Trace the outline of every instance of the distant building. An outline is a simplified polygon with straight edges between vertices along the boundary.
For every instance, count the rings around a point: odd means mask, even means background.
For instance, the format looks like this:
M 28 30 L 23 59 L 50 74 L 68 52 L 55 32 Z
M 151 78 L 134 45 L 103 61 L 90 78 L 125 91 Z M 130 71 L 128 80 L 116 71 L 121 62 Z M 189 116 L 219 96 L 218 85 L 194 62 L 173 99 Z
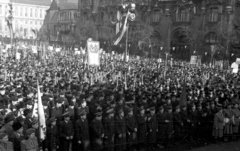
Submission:
M 50 42 L 71 43 L 75 40 L 73 36 L 75 31 L 76 25 L 76 21 L 78 14 L 78 0 L 52 0 L 51 7 L 47 10 L 47 14 L 44 21 L 44 25 L 42 26 L 40 38 L 45 41 L 47 40 Z
M 9 30 L 6 23 L 5 19 L 5 15 L 7 10 L 7 5 L 12 2 L 13 10 L 13 28 L 14 36 L 15 38 L 26 39 L 32 39 L 36 38 L 34 33 L 31 31 L 34 30 L 38 31 L 41 27 L 46 14 L 46 10 L 49 9 L 50 3 L 51 5 L 51 0 L 0 0 L 0 35 L 2 35 L 2 37 L 9 37 Z

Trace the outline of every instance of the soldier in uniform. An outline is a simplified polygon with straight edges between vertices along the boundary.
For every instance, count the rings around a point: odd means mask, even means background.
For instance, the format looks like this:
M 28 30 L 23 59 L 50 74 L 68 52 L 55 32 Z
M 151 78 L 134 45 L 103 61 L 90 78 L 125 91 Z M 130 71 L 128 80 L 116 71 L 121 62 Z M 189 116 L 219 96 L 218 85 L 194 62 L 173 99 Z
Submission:
M 26 137 L 25 139 L 21 141 L 21 151 L 38 151 L 39 147 L 38 145 L 38 141 L 35 135 L 35 129 L 31 128 L 29 129 L 27 129 L 26 132 Z
M 179 142 L 182 136 L 183 124 L 183 122 L 181 118 L 180 111 L 180 107 L 178 104 L 175 108 L 175 112 L 173 114 L 174 130 L 175 132 L 175 138 L 176 144 L 178 144 L 178 140 Z
M 48 120 L 47 133 L 47 139 L 46 137 L 47 145 L 46 143 L 48 151 L 56 151 L 59 147 L 59 136 L 58 129 L 56 125 L 56 119 L 57 118 L 53 117 Z
M 56 102 L 56 106 L 52 107 L 51 112 L 51 117 L 55 117 L 57 121 L 56 122 L 58 128 L 59 126 L 59 125 L 62 120 L 63 109 L 62 108 L 62 101 L 59 99 L 57 99 Z
M 105 135 L 105 149 L 103 150 L 109 151 L 113 151 L 114 149 L 114 141 L 116 129 L 115 128 L 114 112 L 114 110 L 115 109 L 111 108 L 106 111 L 107 115 L 107 116 L 104 120 L 103 122 Z
M 166 123 L 166 132 L 165 132 L 166 134 L 167 142 L 166 146 L 168 146 L 170 142 L 170 140 L 171 140 L 173 136 L 173 131 L 174 133 L 173 128 L 173 116 L 172 109 L 172 105 L 168 105 L 167 108 L 165 123 Z
M 9 138 L 12 136 L 14 131 L 13 130 L 12 126 L 15 119 L 12 113 L 8 113 L 5 118 L 4 121 L 5 123 L 1 129 L 0 132 L 3 132 L 7 134 Z
M 25 121 L 24 119 L 23 132 L 24 136 L 26 134 L 26 130 L 32 127 L 32 121 L 31 114 L 31 110 L 29 109 L 25 109 L 24 111 Z
M 138 126 L 138 135 L 137 133 L 138 138 L 138 142 L 140 150 L 146 148 L 146 143 L 145 145 L 147 138 L 146 140 L 147 130 L 147 124 L 146 126 L 147 116 L 145 114 L 145 110 L 143 106 L 142 105 L 139 109 L 139 115 L 138 113 L 136 120 L 137 118 Z
M 156 145 L 156 139 L 158 138 L 156 138 L 158 130 L 158 124 L 155 112 L 155 106 L 151 107 L 149 110 L 150 112 L 147 119 L 148 135 L 148 141 L 150 145 L 150 150 L 154 149 L 155 143 Z
M 0 133 L 0 151 L 14 151 L 13 144 L 12 142 L 8 141 L 8 134 L 1 132 Z
M 234 108 L 232 110 L 234 118 L 233 128 L 234 138 L 235 139 L 237 139 L 238 134 L 239 136 L 239 132 L 240 118 L 240 111 L 238 107 L 239 106 L 237 102 L 234 102 Z
M 231 103 L 228 103 L 227 106 L 227 108 L 223 110 L 224 117 L 226 118 L 225 126 L 224 131 L 224 140 L 225 142 L 229 141 L 229 137 L 232 135 L 233 131 L 232 132 L 233 117 L 233 113 L 231 109 Z
M 215 141 L 217 141 L 223 137 L 224 121 L 224 117 L 225 119 L 223 111 L 222 107 L 223 109 L 222 105 L 218 104 L 217 108 L 220 110 L 214 115 L 214 117 L 213 132 L 214 133 L 212 133 L 215 138 Z
M 126 150 L 126 124 L 125 120 L 124 113 L 123 109 L 119 109 L 118 114 L 118 116 L 116 118 L 116 149 L 114 149 L 118 151 L 122 151 Z
M 76 121 L 76 137 L 78 145 L 78 148 L 79 150 L 88 151 L 90 150 L 90 142 L 89 129 L 89 125 L 88 120 L 86 116 L 87 112 L 86 113 L 85 109 L 81 109 L 80 111 L 79 109 L 79 114 L 80 118 Z
M 129 150 L 133 150 L 136 149 L 137 139 L 138 124 L 136 118 L 133 114 L 133 109 L 134 108 L 130 107 L 127 112 L 128 112 L 128 116 L 127 114 L 125 121 L 126 119 L 127 133 L 128 133 L 127 140 L 129 146 L 128 147 Z
M 92 147 L 91 151 L 101 151 L 103 146 L 104 130 L 102 123 L 102 112 L 101 110 L 97 110 L 96 114 L 95 112 L 95 117 L 93 121 L 92 120 L 90 127 L 91 125 L 91 135 L 92 143 L 91 147 Z
M 62 146 L 61 146 L 63 151 L 72 151 L 72 142 L 74 134 L 74 131 L 72 121 L 70 120 L 70 116 L 69 112 L 66 112 L 62 115 L 64 119 L 60 124 L 59 129 L 60 138 L 60 142 Z
M 10 141 L 13 142 L 14 147 L 14 151 L 21 151 L 21 147 L 20 144 L 23 139 L 24 139 L 23 132 L 23 128 L 21 123 L 19 122 L 14 122 L 12 128 L 13 126 L 14 133 L 13 131 L 13 135 L 11 137 Z

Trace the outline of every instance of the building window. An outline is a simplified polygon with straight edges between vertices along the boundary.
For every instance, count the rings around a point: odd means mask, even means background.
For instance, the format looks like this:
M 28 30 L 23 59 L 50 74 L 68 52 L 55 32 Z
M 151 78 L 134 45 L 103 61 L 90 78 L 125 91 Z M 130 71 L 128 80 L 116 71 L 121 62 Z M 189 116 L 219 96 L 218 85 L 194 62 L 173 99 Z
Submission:
M 28 15 L 28 10 L 29 9 L 25 8 L 25 17 L 29 16 Z
M 209 11 L 209 19 L 208 17 L 209 21 L 210 22 L 217 22 L 218 20 L 218 8 L 211 8 Z
M 35 21 L 35 25 L 37 25 L 37 21 Z
M 23 8 L 21 6 L 20 11 L 20 16 L 23 16 Z
M 157 11 L 153 11 L 152 16 L 152 22 L 159 22 L 160 20 L 160 11 L 156 10 Z
M 190 20 L 190 14 L 189 9 L 180 9 L 178 13 L 177 12 L 176 22 L 189 22 Z
M 0 31 L 2 31 L 2 19 L 0 19 Z
M 25 24 L 28 24 L 28 22 L 29 21 L 25 20 Z
M 40 8 L 40 18 L 42 18 L 42 12 Z
M 38 15 L 38 9 L 35 9 L 35 16 L 37 19 Z
M 18 9 L 19 8 L 15 7 L 15 15 L 18 16 Z
M 2 5 L 0 5 L 0 14 L 2 14 Z
M 206 43 L 211 44 L 216 44 L 218 42 L 218 38 L 216 33 L 214 32 L 209 32 L 206 36 L 205 41 Z
M 32 8 L 30 8 L 30 17 L 33 17 L 32 10 Z

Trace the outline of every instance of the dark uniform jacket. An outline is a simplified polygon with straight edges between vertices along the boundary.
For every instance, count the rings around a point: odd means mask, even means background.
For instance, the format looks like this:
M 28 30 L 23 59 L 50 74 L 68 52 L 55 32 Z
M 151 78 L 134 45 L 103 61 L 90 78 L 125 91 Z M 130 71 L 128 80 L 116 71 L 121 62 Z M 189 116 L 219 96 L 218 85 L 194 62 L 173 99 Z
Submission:
M 47 139 L 46 137 L 47 142 L 47 146 L 48 150 L 57 149 L 57 148 L 59 145 L 59 135 L 57 126 L 53 126 L 55 127 L 47 127 Z
M 115 123 L 114 118 L 112 118 L 106 117 L 103 122 L 104 126 L 104 129 L 105 135 L 108 139 L 112 139 L 112 137 L 114 137 L 116 131 L 115 130 Z
M 89 127 L 88 120 L 86 119 L 83 121 L 82 119 L 78 119 L 80 120 L 77 120 L 76 125 L 76 135 L 77 141 L 81 141 L 82 142 L 86 140 L 87 140 L 91 139 L 89 137 Z
M 14 151 L 21 151 L 21 141 L 25 138 L 23 136 L 15 132 L 14 132 L 10 139 L 11 143 L 12 141 L 14 146 Z
M 66 140 L 66 137 L 74 136 L 74 131 L 73 126 L 71 120 L 69 120 L 66 124 L 66 121 L 62 121 L 60 124 L 59 131 L 60 135 L 60 139 L 61 138 L 65 140 Z

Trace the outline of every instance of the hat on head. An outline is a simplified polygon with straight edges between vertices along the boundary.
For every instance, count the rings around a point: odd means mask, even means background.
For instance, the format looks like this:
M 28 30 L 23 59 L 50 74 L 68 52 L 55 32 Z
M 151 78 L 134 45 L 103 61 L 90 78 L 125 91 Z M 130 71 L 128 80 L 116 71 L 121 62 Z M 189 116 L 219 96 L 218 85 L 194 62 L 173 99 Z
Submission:
M 168 110 L 172 110 L 172 105 L 168 105 L 167 108 Z
M 139 111 L 145 110 L 144 106 L 140 106 L 139 109 Z
M 35 129 L 34 128 L 30 128 L 26 130 L 26 135 L 28 136 L 34 133 L 35 133 Z
M 21 123 L 22 121 L 23 123 L 24 119 L 22 116 L 20 116 L 16 118 L 16 121 Z
M 24 116 L 26 116 L 30 113 L 31 113 L 30 109 L 25 109 L 24 112 Z
M 32 121 L 32 125 L 34 125 L 38 123 L 38 121 L 35 117 Z
M 180 109 L 180 106 L 178 104 L 176 107 L 175 105 L 175 110 Z
M 12 113 L 10 113 L 7 115 L 6 116 L 4 120 L 6 124 L 7 123 L 11 121 L 14 121 L 15 119 Z
M 0 139 L 2 139 L 7 136 L 7 134 L 2 132 L 0 134 Z
M 51 123 L 57 120 L 55 119 L 57 118 L 53 117 L 49 119 L 48 122 Z
M 217 108 L 220 109 L 224 108 L 223 107 L 223 105 L 221 104 L 217 104 Z
M 16 131 L 22 128 L 22 124 L 21 123 L 17 121 L 18 122 L 14 122 L 12 126 L 13 130 Z
M 65 117 L 69 117 L 70 115 L 70 113 L 68 111 L 66 112 L 61 116 Z
M 148 109 L 151 111 L 155 111 L 155 107 L 153 106 Z
M 102 110 L 101 112 L 100 110 L 96 112 L 95 115 L 97 117 L 103 116 L 102 115 Z
M 84 109 L 80 109 L 79 114 L 79 116 L 82 116 L 87 114 L 86 110 Z
M 164 108 L 162 104 L 158 109 L 161 110 L 165 109 Z
M 118 111 L 118 114 L 120 114 L 124 112 L 122 108 L 121 107 Z

